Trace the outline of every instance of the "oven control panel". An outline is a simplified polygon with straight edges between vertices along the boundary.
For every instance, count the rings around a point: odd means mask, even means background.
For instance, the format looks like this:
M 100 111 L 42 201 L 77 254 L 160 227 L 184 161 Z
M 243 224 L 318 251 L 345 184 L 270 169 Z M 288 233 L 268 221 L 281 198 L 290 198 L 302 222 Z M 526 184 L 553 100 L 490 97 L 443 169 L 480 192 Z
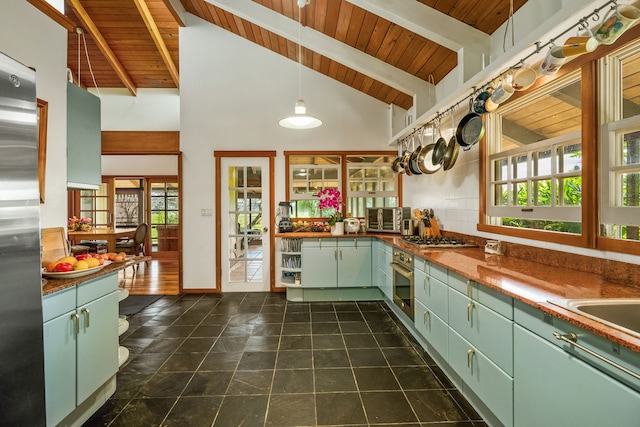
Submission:
M 404 266 L 409 269 L 413 269 L 413 258 L 411 254 L 403 251 L 398 250 L 394 250 L 393 255 L 393 262 L 396 263 L 400 264 Z

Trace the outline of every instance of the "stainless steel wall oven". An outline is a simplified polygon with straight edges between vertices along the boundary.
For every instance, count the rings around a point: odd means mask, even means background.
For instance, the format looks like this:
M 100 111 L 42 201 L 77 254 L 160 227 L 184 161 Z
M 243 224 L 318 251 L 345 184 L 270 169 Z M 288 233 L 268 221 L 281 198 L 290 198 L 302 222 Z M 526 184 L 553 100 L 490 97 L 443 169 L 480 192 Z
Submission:
M 414 266 L 412 254 L 394 248 L 391 266 L 393 270 L 393 301 L 412 321 L 414 318 Z

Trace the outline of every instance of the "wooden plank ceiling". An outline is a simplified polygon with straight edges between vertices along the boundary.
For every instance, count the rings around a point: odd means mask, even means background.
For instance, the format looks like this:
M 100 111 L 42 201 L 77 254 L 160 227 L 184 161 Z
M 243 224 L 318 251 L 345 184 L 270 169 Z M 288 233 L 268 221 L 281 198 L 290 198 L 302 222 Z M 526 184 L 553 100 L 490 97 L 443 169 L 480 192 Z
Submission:
M 138 88 L 179 88 L 178 65 L 178 27 L 182 25 L 169 0 L 65 0 L 65 15 L 84 30 L 88 52 L 95 79 L 95 85 L 90 75 L 83 44 L 78 55 L 78 34 L 69 33 L 68 66 L 77 75 L 79 55 L 81 85 L 88 87 L 126 87 L 133 95 Z M 302 9 L 301 24 L 307 27 L 415 77 L 427 83 L 431 75 L 436 84 L 457 65 L 457 53 L 399 25 L 357 6 L 346 0 L 313 0 Z M 298 61 L 298 46 L 296 38 L 288 39 L 203 0 L 180 0 L 186 11 L 209 22 L 294 61 Z M 310 47 L 302 48 L 301 64 L 388 104 L 392 103 L 406 109 L 412 108 L 413 100 L 412 96 L 322 54 Z M 509 18 L 510 0 L 402 0 L 420 3 L 423 8 L 432 8 L 487 34 L 491 34 Z M 299 10 L 296 0 L 253 0 L 254 3 L 292 20 L 297 24 Z M 527 0 L 513 0 L 514 11 L 518 10 Z

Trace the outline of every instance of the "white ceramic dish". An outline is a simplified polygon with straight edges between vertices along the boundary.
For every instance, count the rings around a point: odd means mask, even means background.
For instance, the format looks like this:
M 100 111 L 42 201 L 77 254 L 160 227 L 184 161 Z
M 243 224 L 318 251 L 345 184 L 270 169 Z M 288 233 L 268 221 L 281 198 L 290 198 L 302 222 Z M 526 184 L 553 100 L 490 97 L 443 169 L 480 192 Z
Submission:
M 51 272 L 43 271 L 43 275 L 50 278 L 67 279 L 80 277 L 94 273 L 102 269 L 111 263 L 111 261 L 105 261 L 103 265 L 98 266 L 86 269 L 67 272 Z

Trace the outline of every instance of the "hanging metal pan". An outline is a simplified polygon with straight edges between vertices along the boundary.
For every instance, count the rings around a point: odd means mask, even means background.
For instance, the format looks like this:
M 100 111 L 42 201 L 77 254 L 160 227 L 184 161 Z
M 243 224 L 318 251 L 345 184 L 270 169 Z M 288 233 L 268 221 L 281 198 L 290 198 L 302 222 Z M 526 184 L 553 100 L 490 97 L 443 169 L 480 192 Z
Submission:
M 433 151 L 436 145 L 432 143 L 424 147 L 425 154 L 424 156 L 424 160 L 421 164 L 421 169 L 423 173 L 428 174 L 432 174 L 436 172 L 442 168 L 442 164 L 433 164 L 432 161 Z
M 438 120 L 438 129 L 439 137 L 437 141 L 433 150 L 432 157 L 432 163 L 435 165 L 441 164 L 443 159 L 447 144 L 447 142 L 443 136 L 442 138 L 441 128 L 440 117 Z
M 443 158 L 442 162 L 443 168 L 446 171 L 452 168 L 456 161 L 459 153 L 459 146 L 456 140 L 455 126 L 453 110 L 451 111 L 452 125 L 452 135 L 448 142 Z
M 423 173 L 420 169 L 418 163 L 418 159 L 420 152 L 422 148 L 422 140 L 420 136 L 419 141 L 419 143 L 418 147 L 413 150 L 410 160 L 410 168 L 413 174 L 418 175 Z M 414 135 L 414 140 L 415 138 L 415 133 Z M 420 130 L 419 133 L 421 132 Z
M 398 143 L 398 156 L 392 163 L 392 169 L 394 173 L 396 173 L 400 174 L 404 173 L 404 169 L 400 165 L 402 158 L 401 146 Z
M 485 129 L 481 116 L 473 111 L 473 98 L 470 98 L 469 105 L 469 111 L 463 118 L 458 125 L 456 132 L 456 140 L 463 150 L 469 150 L 474 145 L 483 137 Z

